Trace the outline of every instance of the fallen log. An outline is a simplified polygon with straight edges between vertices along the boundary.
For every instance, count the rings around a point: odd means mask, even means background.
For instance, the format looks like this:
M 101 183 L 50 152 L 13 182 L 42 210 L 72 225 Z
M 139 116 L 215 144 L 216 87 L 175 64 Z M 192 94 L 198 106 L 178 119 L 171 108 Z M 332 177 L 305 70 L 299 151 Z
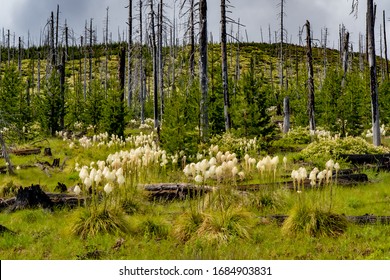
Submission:
M 39 148 L 34 148 L 30 149 L 25 149 L 11 150 L 10 153 L 11 153 L 18 156 L 23 156 L 30 155 L 39 154 L 41 153 L 41 149 Z
M 378 216 L 371 214 L 364 214 L 366 215 L 356 216 L 346 216 L 347 221 L 351 223 L 360 225 L 375 224 L 384 224 L 382 225 L 390 224 L 390 216 Z M 284 222 L 288 217 L 288 215 L 270 215 L 272 216 L 265 217 L 261 217 L 262 220 L 268 220 L 275 221 L 278 225 L 282 225 Z
M 375 164 L 379 165 L 390 164 L 390 154 L 342 154 L 341 153 L 340 158 L 344 159 L 352 164 L 358 165 L 369 164 Z
M 355 185 L 368 182 L 368 176 L 365 174 L 344 174 L 342 175 L 338 175 L 336 180 L 335 174 L 332 178 L 332 182 L 330 183 L 340 186 L 355 186 Z M 288 181 L 284 182 L 279 182 L 271 183 L 259 184 L 237 185 L 237 189 L 241 191 L 254 191 L 263 190 L 269 188 L 280 187 L 293 190 L 298 187 L 296 182 L 294 187 L 294 181 Z M 303 187 L 301 183 L 300 189 L 304 188 L 306 189 L 313 188 L 310 181 L 307 177 L 303 183 Z M 317 179 L 316 186 L 321 188 L 327 185 L 324 179 L 319 187 L 319 182 Z
M 56 193 L 49 193 L 41 192 L 36 189 L 32 191 L 30 186 L 23 189 L 23 199 L 20 198 L 21 195 L 18 190 L 19 196 L 13 197 L 6 199 L 0 199 L 0 212 L 6 210 L 11 212 L 28 208 L 41 208 L 51 210 L 58 208 L 68 207 L 72 209 L 80 205 L 84 205 L 85 200 L 89 198 L 74 195 L 76 194 Z M 31 190 L 25 190 L 29 188 Z M 33 187 L 36 188 L 36 186 Z M 25 194 L 28 193 L 28 195 Z
M 191 198 L 199 196 L 212 191 L 214 187 L 206 186 L 201 186 L 185 183 L 161 183 L 157 184 L 148 184 L 143 186 L 144 190 L 148 192 L 149 197 L 154 200 L 171 200 L 178 199 L 183 200 L 187 198 Z

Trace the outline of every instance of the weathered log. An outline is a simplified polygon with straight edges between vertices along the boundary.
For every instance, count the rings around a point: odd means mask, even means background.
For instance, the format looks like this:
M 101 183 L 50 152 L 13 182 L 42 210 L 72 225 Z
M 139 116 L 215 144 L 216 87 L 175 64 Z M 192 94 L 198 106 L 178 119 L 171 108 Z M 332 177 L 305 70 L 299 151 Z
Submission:
M 39 154 L 41 153 L 41 149 L 39 148 L 34 148 L 30 149 L 25 149 L 15 150 L 11 150 L 10 153 L 20 156 L 24 156 L 28 155 Z
M 390 164 L 390 154 L 342 154 L 341 153 L 340 158 L 344 159 L 352 164 L 360 165 L 367 164 L 375 164 L 379 165 Z
M 368 183 L 368 176 L 365 174 L 343 174 L 337 176 L 337 181 L 335 174 L 332 178 L 332 184 L 336 184 L 339 186 L 353 186 L 362 183 Z M 238 185 L 237 189 L 241 191 L 256 191 L 274 187 L 282 187 L 287 189 L 291 189 L 298 188 L 297 182 L 294 187 L 294 181 L 287 181 L 285 182 L 280 182 L 260 184 Z M 306 178 L 304 182 L 300 186 L 301 190 L 303 188 L 307 189 L 308 188 L 312 188 L 310 179 Z M 320 187 L 326 186 L 325 180 L 322 181 L 320 186 L 319 186 L 319 182 L 317 179 L 317 187 Z
M 52 205 L 50 209 L 60 208 L 65 207 L 74 208 L 80 205 L 84 205 L 85 201 L 89 198 L 85 197 L 77 196 L 73 194 L 57 193 L 45 193 L 49 200 L 51 205 Z M 8 210 L 10 212 L 27 208 L 36 208 L 41 207 L 47 209 L 38 203 L 35 207 L 17 207 L 17 198 L 13 197 L 8 199 L 0 199 L 0 212 Z
M 213 188 L 209 186 L 200 186 L 191 184 L 183 183 L 160 183 L 158 184 L 149 184 L 143 186 L 145 190 L 149 192 L 149 197 L 154 200 L 154 199 L 163 200 L 171 200 L 178 199 L 183 200 L 183 199 L 195 197 L 209 192 L 213 190 Z
M 390 224 L 390 216 L 378 216 L 370 214 L 364 214 L 366 215 L 356 216 L 346 216 L 347 221 L 351 222 L 352 223 L 360 225 L 375 224 Z M 262 219 L 274 221 L 281 226 L 288 217 L 288 215 L 273 215 L 266 217 L 262 217 Z

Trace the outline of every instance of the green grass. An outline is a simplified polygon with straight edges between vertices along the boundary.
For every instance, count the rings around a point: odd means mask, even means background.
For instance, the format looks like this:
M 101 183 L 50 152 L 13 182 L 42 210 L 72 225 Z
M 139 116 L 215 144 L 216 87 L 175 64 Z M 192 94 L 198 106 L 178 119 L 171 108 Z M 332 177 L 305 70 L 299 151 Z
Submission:
M 0 224 L 12 230 L 16 234 L 6 233 L 0 234 L 0 259 L 151 259 L 334 259 L 390 259 L 390 225 L 367 225 L 363 226 L 348 224 L 341 235 L 331 236 L 324 234 L 307 234 L 303 232 L 292 235 L 285 235 L 280 224 L 261 217 L 274 214 L 289 214 L 294 207 L 304 197 L 307 203 L 314 202 L 325 210 L 330 207 L 330 187 L 314 191 L 306 190 L 300 194 L 275 187 L 247 194 L 236 192 L 228 187 L 219 193 L 199 199 L 170 202 L 149 201 L 142 191 L 134 192 L 122 209 L 126 212 L 118 221 L 126 221 L 126 227 L 116 227 L 118 220 L 105 217 L 97 222 L 91 222 L 90 233 L 84 235 L 73 231 L 80 218 L 84 216 L 84 222 L 79 223 L 80 228 L 86 227 L 86 222 L 91 216 L 85 215 L 85 209 L 55 209 L 53 213 L 40 209 L 28 209 L 12 213 L 0 212 Z M 73 171 L 75 163 L 88 164 L 92 161 L 104 160 L 113 149 L 93 149 L 85 151 L 81 148 L 70 150 L 66 142 L 56 139 L 49 139 L 54 157 L 35 156 L 17 157 L 12 154 L 11 158 L 15 165 L 32 164 L 37 160 L 50 162 L 54 158 L 67 159 L 63 170 L 56 169 L 50 170 L 50 177 L 36 167 L 18 170 L 16 176 L 0 175 L 0 189 L 11 182 L 15 185 L 26 186 L 39 183 L 47 190 L 53 191 L 58 181 L 70 186 L 79 183 L 78 172 Z M 352 187 L 334 186 L 331 212 L 336 214 L 355 215 L 373 214 L 378 215 L 390 215 L 390 189 L 388 185 L 390 174 L 385 172 L 377 173 L 365 169 L 371 182 Z M 178 170 L 164 174 L 151 174 L 147 181 L 161 180 L 174 182 L 185 181 Z M 288 168 L 295 168 L 297 164 L 288 162 Z M 114 230 L 108 230 L 112 221 Z M 292 158 L 295 154 L 289 153 L 287 157 Z M 100 224 L 101 228 L 95 228 L 96 224 Z

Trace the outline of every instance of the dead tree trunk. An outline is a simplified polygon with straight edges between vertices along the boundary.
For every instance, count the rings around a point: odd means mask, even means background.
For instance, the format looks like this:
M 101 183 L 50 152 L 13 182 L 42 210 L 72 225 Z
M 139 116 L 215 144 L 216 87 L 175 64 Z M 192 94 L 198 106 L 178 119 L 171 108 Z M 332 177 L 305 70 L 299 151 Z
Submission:
M 204 142 L 208 142 L 209 136 L 209 128 L 208 105 L 208 49 L 208 44 L 207 21 L 207 0 L 200 0 L 199 5 L 200 29 L 199 41 L 200 55 L 200 86 L 201 90 L 200 111 L 200 128 L 201 140 Z
M 92 67 L 93 49 L 93 20 L 91 17 L 90 21 L 89 38 L 90 42 L 89 40 L 89 92 L 93 91 L 92 90 Z
M 143 4 L 142 0 L 140 0 L 139 3 L 139 10 L 140 30 L 140 49 L 139 53 L 140 73 L 140 92 L 141 114 L 141 123 L 144 124 L 145 118 L 145 97 L 144 76 L 143 55 L 143 12 L 142 7 L 143 9 Z
M 307 40 L 306 38 L 307 44 L 307 56 L 308 78 L 308 105 L 309 123 L 309 127 L 311 131 L 314 131 L 316 127 L 315 122 L 315 107 L 314 88 L 313 67 L 312 54 L 311 37 L 311 33 L 310 22 L 306 20 Z
M 359 34 L 359 68 L 362 73 L 364 70 L 364 56 L 363 51 L 364 53 L 363 40 L 363 35 L 361 34 Z
M 327 74 L 327 48 L 328 34 L 328 30 L 326 27 L 324 30 L 323 48 L 323 59 L 324 75 L 324 79 L 326 78 Z
M 379 111 L 378 91 L 377 84 L 376 54 L 375 53 L 375 29 L 374 31 L 375 23 L 375 16 L 374 5 L 373 0 L 367 0 L 367 16 L 368 38 L 368 53 L 369 57 L 370 79 L 371 105 L 372 113 L 372 120 L 373 140 L 373 144 L 378 147 L 381 143 Z
M 283 129 L 283 133 L 288 133 L 290 128 L 290 111 L 289 98 L 287 95 L 284 99 L 284 114 Z
M 229 131 L 231 127 L 230 112 L 229 90 L 228 87 L 228 76 L 227 53 L 227 42 L 226 19 L 226 0 L 221 0 L 221 45 L 222 67 L 222 77 L 224 101 L 224 108 L 225 130 Z
M 55 13 L 51 12 L 51 18 L 50 25 L 51 23 L 50 34 L 50 46 L 51 58 L 51 62 L 52 66 L 55 66 L 56 64 L 56 60 L 55 43 L 55 37 L 54 20 L 54 14 Z
M 165 101 L 164 90 L 164 86 L 163 57 L 163 0 L 160 0 L 159 6 L 158 19 L 159 24 L 158 25 L 158 71 L 159 77 L 158 82 L 159 80 L 160 103 L 161 101 L 160 108 L 161 106 L 160 114 L 161 122 L 164 114 Z
M 149 2 L 151 14 L 151 37 L 150 39 L 152 47 L 153 65 L 153 78 L 154 108 L 154 127 L 158 132 L 159 127 L 159 123 L 158 104 L 158 73 L 157 58 L 158 60 L 155 29 L 155 14 L 153 6 L 153 0 L 150 0 Z
M 190 11 L 190 70 L 191 80 L 193 80 L 195 76 L 195 6 L 194 0 L 191 0 L 190 6 L 191 4 Z
M 63 52 L 62 59 L 62 63 L 58 67 L 60 75 L 60 96 L 61 104 L 59 110 L 60 108 L 60 126 L 61 130 L 64 129 L 65 125 L 65 69 L 66 65 L 65 58 L 65 49 Z
M 132 33 L 133 29 L 132 18 L 132 4 L 133 6 L 132 0 L 129 0 L 129 4 L 128 9 L 129 9 L 128 20 L 128 29 L 129 27 L 128 34 L 128 48 L 127 75 L 127 104 L 130 109 L 132 106 L 133 93 L 132 88 L 132 50 L 133 46 Z
M 125 74 L 126 56 L 126 51 L 124 47 L 123 46 L 120 50 L 119 57 L 118 73 L 119 83 L 119 87 L 121 95 L 121 100 L 123 104 L 124 98 L 125 78 Z
M 41 82 L 40 84 L 41 78 L 41 65 L 40 52 L 38 52 L 38 56 L 37 69 L 38 73 L 37 74 L 37 91 L 39 95 L 40 92 L 40 86 Z
M 343 42 L 344 43 L 343 50 L 343 54 L 342 52 L 343 57 L 342 61 L 343 65 L 343 74 L 341 86 L 342 86 L 343 89 L 345 86 L 346 78 L 348 70 L 349 51 L 349 33 L 348 31 L 344 33 L 344 37 Z
M 384 45 L 385 63 L 386 64 L 385 71 L 386 75 L 386 79 L 389 79 L 389 65 L 388 60 L 387 45 L 386 28 L 385 10 L 383 10 L 383 27 Z
M 0 146 L 1 144 L 2 153 L 7 165 L 9 175 L 13 175 L 15 174 L 13 166 L 11 161 L 9 157 L 8 151 L 4 140 L 2 132 L 0 132 Z
M 19 37 L 18 40 L 18 70 L 19 74 L 21 74 L 22 66 L 21 64 L 22 60 L 22 46 L 21 37 Z
M 108 53 L 108 29 L 109 23 L 108 25 L 109 19 L 109 7 L 107 7 L 106 10 L 106 20 L 105 37 L 105 75 L 105 79 L 104 84 L 105 90 L 105 94 L 107 97 L 108 83 L 108 58 L 109 54 Z

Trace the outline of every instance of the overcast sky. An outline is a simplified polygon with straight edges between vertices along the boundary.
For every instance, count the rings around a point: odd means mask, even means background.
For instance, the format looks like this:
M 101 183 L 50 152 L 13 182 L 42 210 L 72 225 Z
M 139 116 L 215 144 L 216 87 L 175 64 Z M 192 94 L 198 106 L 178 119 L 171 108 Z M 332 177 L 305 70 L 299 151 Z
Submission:
M 122 32 L 126 30 L 127 12 L 125 8 L 129 0 L 0 0 L 0 27 L 10 31 L 18 37 L 22 37 L 26 43 L 28 31 L 30 32 L 32 40 L 35 44 L 39 43 L 40 34 L 44 29 L 50 15 L 51 11 L 56 11 L 56 5 L 60 4 L 60 22 L 63 27 L 66 19 L 70 29 L 74 31 L 74 37 L 79 41 L 86 20 L 93 18 L 95 26 L 98 32 L 97 36 L 99 41 L 102 41 L 103 35 L 104 22 L 106 15 L 106 8 L 109 7 L 109 28 L 113 40 L 118 40 L 118 27 Z M 329 34 L 328 47 L 337 47 L 339 25 L 344 24 L 351 34 L 351 40 L 355 45 L 354 49 L 357 50 L 358 34 L 365 31 L 365 23 L 366 1 L 360 0 L 359 12 L 357 19 L 351 14 L 351 0 L 286 0 L 285 9 L 285 25 L 288 32 L 288 42 L 298 43 L 298 30 L 308 19 L 311 23 L 315 39 L 321 39 L 321 28 L 328 27 Z M 250 41 L 258 42 L 262 40 L 260 29 L 262 30 L 264 42 L 269 42 L 268 27 L 270 25 L 273 39 L 280 26 L 280 21 L 278 4 L 281 0 L 231 0 L 232 7 L 230 17 L 242 23 L 245 27 L 241 28 L 242 39 L 246 42 L 245 30 Z M 219 40 L 219 0 L 208 0 L 208 11 L 209 31 L 213 33 L 215 40 Z M 379 26 L 382 22 L 382 13 L 384 9 L 390 18 L 390 0 L 379 0 L 377 11 L 378 18 L 376 28 L 379 35 Z M 168 5 L 165 10 L 169 18 L 173 18 L 173 0 L 163 0 Z M 390 33 L 390 27 L 387 20 L 388 35 Z M 178 23 L 185 19 L 177 19 Z M 377 41 L 379 46 L 379 36 L 377 36 Z M 236 25 L 233 33 L 237 32 Z M 140 0 L 133 0 L 135 4 Z M 135 26 L 135 31 L 139 27 Z M 183 0 L 175 0 L 179 2 Z

